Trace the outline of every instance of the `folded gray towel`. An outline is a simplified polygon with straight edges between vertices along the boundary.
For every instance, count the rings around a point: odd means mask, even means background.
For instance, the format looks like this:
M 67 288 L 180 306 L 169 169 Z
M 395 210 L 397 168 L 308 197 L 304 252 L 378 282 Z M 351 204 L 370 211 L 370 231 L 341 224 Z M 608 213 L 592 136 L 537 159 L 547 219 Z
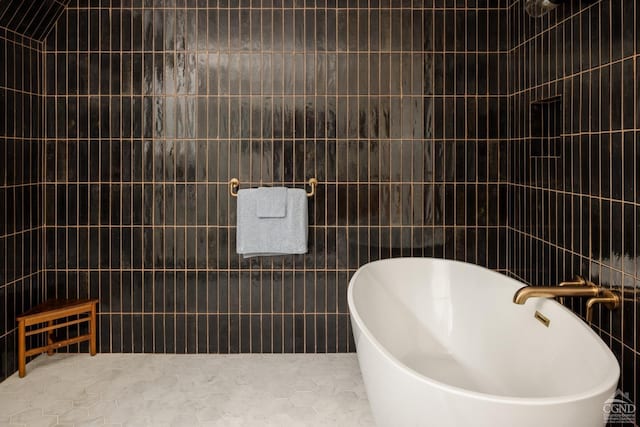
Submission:
M 284 187 L 276 187 L 270 188 L 264 187 L 260 187 L 256 193 L 257 205 L 257 216 L 260 218 L 282 218 L 286 216 L 287 198 L 287 192 L 288 188 Z
M 273 217 L 259 218 L 258 213 L 258 203 L 260 193 L 267 188 L 238 190 L 237 211 L 237 230 L 236 247 L 237 253 L 242 255 L 246 258 L 257 256 L 272 256 L 290 254 L 303 254 L 307 252 L 308 227 L 308 203 L 305 189 L 286 189 L 286 208 L 284 217 Z

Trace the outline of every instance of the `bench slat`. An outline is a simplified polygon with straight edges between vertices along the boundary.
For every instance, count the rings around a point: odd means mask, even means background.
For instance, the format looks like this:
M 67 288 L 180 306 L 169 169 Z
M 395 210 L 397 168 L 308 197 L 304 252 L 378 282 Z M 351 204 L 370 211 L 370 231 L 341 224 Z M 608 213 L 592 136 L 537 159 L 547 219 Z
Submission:
M 90 317 L 83 317 L 83 318 L 75 320 L 57 324 L 54 325 L 32 330 L 26 333 L 26 336 L 30 336 L 49 331 L 52 331 L 61 328 L 87 322 L 91 321 Z
M 62 347 L 73 344 L 78 343 L 84 342 L 90 340 L 91 336 L 90 334 L 87 334 L 57 342 L 44 346 L 36 348 L 26 351 L 25 355 L 28 357 L 33 355 L 40 354 L 44 352 Z

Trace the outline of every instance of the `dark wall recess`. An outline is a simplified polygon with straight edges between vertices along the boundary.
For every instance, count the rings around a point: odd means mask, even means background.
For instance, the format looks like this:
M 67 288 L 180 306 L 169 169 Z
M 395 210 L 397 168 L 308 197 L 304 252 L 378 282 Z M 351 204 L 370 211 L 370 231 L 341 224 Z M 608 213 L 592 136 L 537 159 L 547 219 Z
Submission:
M 534 158 L 558 158 L 562 151 L 562 100 L 561 96 L 545 99 L 532 102 L 530 106 L 531 140 L 531 156 Z

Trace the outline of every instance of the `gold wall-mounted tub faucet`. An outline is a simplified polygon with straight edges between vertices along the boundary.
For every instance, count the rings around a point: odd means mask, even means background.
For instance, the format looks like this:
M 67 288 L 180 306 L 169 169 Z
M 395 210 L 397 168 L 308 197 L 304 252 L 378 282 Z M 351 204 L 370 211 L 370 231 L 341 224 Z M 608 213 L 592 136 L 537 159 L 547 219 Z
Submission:
M 596 304 L 601 303 L 611 310 L 618 308 L 620 304 L 620 295 L 614 291 L 598 286 L 578 276 L 575 282 L 563 282 L 556 286 L 526 286 L 521 288 L 514 294 L 513 301 L 516 304 L 522 305 L 530 298 L 540 297 L 545 298 L 580 297 L 590 297 L 587 303 L 586 322 L 591 323 L 593 316 L 593 309 Z
M 518 290 L 514 295 L 513 302 L 520 305 L 525 303 L 530 298 L 536 297 L 549 298 L 576 296 L 584 296 L 595 297 L 599 295 L 599 290 L 597 286 L 593 285 L 568 285 L 564 286 L 556 286 L 552 287 L 540 286 L 526 286 Z

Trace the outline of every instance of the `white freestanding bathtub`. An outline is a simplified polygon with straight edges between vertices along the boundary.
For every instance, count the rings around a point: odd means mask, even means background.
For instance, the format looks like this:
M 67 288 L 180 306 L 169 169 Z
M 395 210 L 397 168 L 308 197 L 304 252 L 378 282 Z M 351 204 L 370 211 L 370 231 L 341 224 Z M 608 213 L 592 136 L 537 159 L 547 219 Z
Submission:
M 589 326 L 554 300 L 532 298 L 523 306 L 512 303 L 513 295 L 522 284 L 503 275 L 471 264 L 435 259 L 401 258 L 374 262 L 360 268 L 349 282 L 348 299 L 359 362 L 375 420 L 379 427 L 427 426 L 434 427 L 458 426 L 515 427 L 598 427 L 604 426 L 603 403 L 614 394 L 619 375 L 619 367 L 613 354 Z M 534 316 L 537 310 L 550 320 L 548 328 Z

